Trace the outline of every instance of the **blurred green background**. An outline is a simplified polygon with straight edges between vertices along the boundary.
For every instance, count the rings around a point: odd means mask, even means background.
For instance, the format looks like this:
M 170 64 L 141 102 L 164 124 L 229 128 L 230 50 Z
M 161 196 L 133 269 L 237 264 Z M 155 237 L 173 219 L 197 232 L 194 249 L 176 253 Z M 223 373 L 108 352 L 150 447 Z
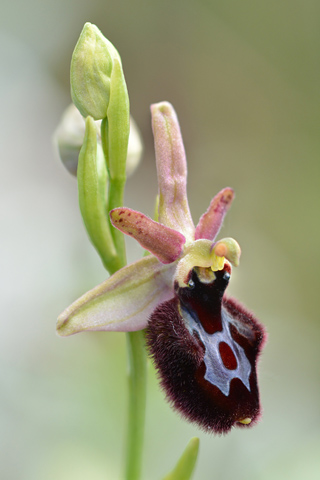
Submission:
M 78 210 L 76 181 L 61 167 L 52 150 L 51 136 L 65 107 L 69 104 L 69 67 L 72 51 L 85 21 L 94 22 L 119 50 L 122 57 L 131 100 L 131 111 L 140 128 L 146 145 L 142 165 L 127 184 L 126 205 L 151 215 L 156 191 L 156 178 L 149 109 L 150 103 L 165 100 L 172 102 L 179 116 L 188 157 L 189 173 L 188 193 L 192 213 L 196 222 L 218 190 L 231 185 L 238 195 L 220 234 L 237 238 L 243 250 L 242 259 L 228 290 L 255 312 L 269 331 L 269 341 L 260 364 L 260 383 L 264 414 L 261 424 L 250 430 L 235 430 L 223 438 L 207 435 L 180 419 L 166 404 L 150 365 L 144 476 L 145 480 L 158 480 L 171 469 L 191 436 L 200 435 L 200 454 L 194 480 L 318 479 L 320 470 L 319 293 L 319 195 L 320 3 L 314 0 L 269 1 L 165 0 L 57 1 L 16 0 L 2 4 L 0 20 L 1 84 L 0 270 L 1 274 L 0 397 L 0 479 L 9 480 L 114 480 L 121 479 L 126 412 L 126 355 L 124 334 L 90 333 L 62 339 L 55 335 L 56 316 L 72 301 L 105 278 L 105 272 L 86 236 Z M 142 253 L 133 241 L 128 244 L 130 261 L 138 258 Z

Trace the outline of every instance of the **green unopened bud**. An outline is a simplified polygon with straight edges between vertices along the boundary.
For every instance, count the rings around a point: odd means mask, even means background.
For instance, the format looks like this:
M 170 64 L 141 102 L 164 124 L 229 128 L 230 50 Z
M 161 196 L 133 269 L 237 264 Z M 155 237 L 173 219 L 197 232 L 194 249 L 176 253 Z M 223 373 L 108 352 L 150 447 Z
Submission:
M 71 103 L 66 109 L 63 114 L 59 124 L 54 133 L 53 138 L 54 145 L 61 161 L 65 167 L 72 175 L 76 176 L 77 174 L 78 159 L 81 147 L 84 141 L 85 129 L 85 120 L 75 106 Z
M 108 207 L 106 199 L 107 175 L 106 166 L 102 150 L 98 148 L 96 126 L 94 120 L 89 116 L 86 120 L 86 124 L 84 141 L 80 152 L 77 173 L 80 211 L 88 234 L 92 242 L 99 254 L 105 267 L 112 273 L 119 267 L 118 260 L 111 234 L 108 213 Z
M 84 26 L 73 53 L 71 64 L 71 95 L 74 103 L 84 117 L 91 116 L 96 120 L 102 119 L 106 117 L 110 98 L 110 88 L 111 76 L 115 59 L 121 64 L 121 60 L 117 51 L 111 43 L 106 39 L 95 25 L 87 23 Z
M 85 120 L 77 109 L 74 104 L 70 104 L 64 112 L 60 122 L 53 136 L 53 141 L 59 157 L 62 163 L 71 174 L 77 176 L 77 170 L 79 153 L 84 140 L 85 130 Z M 138 166 L 142 156 L 143 146 L 140 132 L 134 119 L 130 116 L 130 131 L 126 165 L 126 172 L 127 176 L 132 175 Z M 103 155 L 102 151 L 100 131 L 101 125 L 101 121 L 96 121 L 95 123 L 98 137 L 97 138 L 98 143 L 97 146 L 99 155 Z
M 130 115 L 130 129 L 128 146 L 127 155 L 126 168 L 126 172 L 127 176 L 131 176 L 139 165 L 142 156 L 143 148 L 142 139 L 137 125 L 133 118 Z
M 111 91 L 110 100 L 108 108 L 108 115 L 103 120 L 101 124 L 101 132 L 102 144 L 111 181 L 124 186 L 126 178 L 126 163 L 130 126 L 129 103 L 127 88 L 123 75 L 120 61 L 115 58 L 111 79 Z
M 101 127 L 101 142 L 109 179 L 109 185 L 107 205 L 109 210 L 123 205 L 123 197 L 126 178 L 126 164 L 130 127 L 129 99 L 120 57 L 117 51 L 113 46 L 102 34 L 98 28 L 90 23 L 86 23 L 83 29 L 73 54 L 71 65 L 71 94 L 74 103 L 84 117 L 90 116 L 94 120 L 102 120 Z M 114 229 L 111 233 L 118 256 L 124 264 L 125 254 L 125 247 L 122 233 Z M 80 158 L 79 160 L 78 171 L 80 167 Z

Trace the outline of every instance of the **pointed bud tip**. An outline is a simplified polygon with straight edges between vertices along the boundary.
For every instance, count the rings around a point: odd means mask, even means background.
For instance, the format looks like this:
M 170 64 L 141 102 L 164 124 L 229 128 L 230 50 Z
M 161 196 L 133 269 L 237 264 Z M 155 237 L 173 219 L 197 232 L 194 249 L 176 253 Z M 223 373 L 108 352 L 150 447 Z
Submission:
M 84 26 L 74 50 L 71 63 L 71 95 L 74 103 L 84 117 L 90 115 L 96 120 L 102 119 L 106 117 L 110 96 L 110 91 L 111 75 L 115 58 L 121 63 L 119 55 L 114 46 L 107 40 L 96 26 L 88 22 Z
M 58 317 L 56 327 L 56 332 L 59 336 L 64 337 L 70 335 L 67 330 L 67 323 L 68 319 L 62 314 Z
M 195 449 L 199 447 L 200 441 L 199 437 L 192 437 L 190 440 L 189 445 Z
M 224 202 L 224 203 L 228 204 L 233 200 L 235 195 L 234 190 L 230 187 L 226 187 L 223 192 L 222 198 Z

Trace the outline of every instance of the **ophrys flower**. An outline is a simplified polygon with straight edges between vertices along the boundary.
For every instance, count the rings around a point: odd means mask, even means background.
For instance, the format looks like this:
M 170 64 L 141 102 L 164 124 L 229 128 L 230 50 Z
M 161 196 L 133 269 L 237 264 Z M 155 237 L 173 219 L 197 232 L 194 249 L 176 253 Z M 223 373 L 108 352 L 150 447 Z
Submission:
M 226 213 L 232 202 L 234 195 L 232 188 L 225 188 L 214 197 L 208 209 L 195 228 L 191 217 L 186 192 L 187 171 L 185 153 L 177 117 L 171 104 L 165 102 L 151 106 L 159 188 L 159 201 L 158 222 L 141 213 L 125 207 L 113 209 L 110 214 L 112 224 L 124 233 L 136 239 L 151 255 L 123 268 L 75 302 L 61 314 L 58 320 L 58 331 L 62 336 L 90 330 L 121 331 L 133 331 L 146 328 L 147 344 L 160 376 L 162 385 L 171 403 L 188 419 L 196 422 L 204 429 L 221 433 L 230 430 L 233 425 L 247 426 L 255 423 L 260 413 L 260 408 L 256 369 L 257 360 L 265 340 L 264 329 L 254 317 L 234 300 L 226 298 L 224 294 L 231 275 L 232 265 L 238 266 L 241 248 L 232 237 L 215 241 Z

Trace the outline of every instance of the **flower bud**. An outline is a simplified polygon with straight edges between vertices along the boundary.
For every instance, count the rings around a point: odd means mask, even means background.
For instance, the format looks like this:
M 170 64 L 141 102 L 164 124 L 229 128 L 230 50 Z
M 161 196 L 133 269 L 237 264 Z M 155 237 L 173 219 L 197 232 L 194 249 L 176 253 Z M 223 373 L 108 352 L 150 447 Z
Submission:
M 130 129 L 128 146 L 127 155 L 126 168 L 126 172 L 127 176 L 131 176 L 139 165 L 142 155 L 143 149 L 143 145 L 141 136 L 137 125 L 133 118 L 130 115 Z
M 114 60 L 117 59 L 121 66 L 121 60 L 117 51 L 111 43 L 106 39 L 95 25 L 86 22 L 83 28 L 73 53 L 71 64 L 71 95 L 74 103 L 84 117 L 91 116 L 97 121 L 106 117 L 110 96 L 110 88 L 111 76 Z
M 98 150 L 96 126 L 92 117 L 88 116 L 86 120 L 84 141 L 80 152 L 77 173 L 80 211 L 88 234 L 93 244 L 100 256 L 105 267 L 111 272 L 115 271 L 119 267 L 115 248 L 112 239 L 108 218 L 106 213 L 108 209 L 106 198 L 107 171 L 102 149 Z
M 66 168 L 72 175 L 77 176 L 78 159 L 81 147 L 84 141 L 85 129 L 85 121 L 77 108 L 71 103 L 63 113 L 61 120 L 53 136 L 53 141 L 59 157 Z M 126 166 L 126 172 L 127 176 L 132 175 L 138 166 L 142 157 L 143 147 L 141 135 L 136 123 L 132 117 L 130 117 L 130 130 Z M 100 133 L 101 121 L 95 121 L 98 138 L 98 150 L 102 152 L 101 140 Z
M 84 119 L 76 107 L 71 103 L 65 110 L 53 136 L 53 141 L 59 157 L 64 166 L 72 175 L 76 176 L 77 174 L 78 159 L 81 147 L 84 141 L 85 129 L 85 123 Z

